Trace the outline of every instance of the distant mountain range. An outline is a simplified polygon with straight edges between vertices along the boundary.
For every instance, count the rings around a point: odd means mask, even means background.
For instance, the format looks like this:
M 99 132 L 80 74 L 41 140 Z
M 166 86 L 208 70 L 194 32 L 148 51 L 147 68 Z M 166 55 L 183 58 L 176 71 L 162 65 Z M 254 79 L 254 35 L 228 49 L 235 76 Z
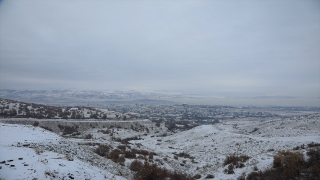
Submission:
M 171 95 L 160 94 L 156 93 L 142 93 L 134 91 L 85 91 L 63 90 L 20 90 L 0 89 L 0 98 L 12 99 L 14 100 L 30 102 L 36 103 L 53 104 L 65 105 L 70 104 L 80 105 L 97 104 L 107 103 L 110 104 L 134 104 L 138 103 L 149 104 L 171 104 L 175 103 L 166 99 L 172 99 Z

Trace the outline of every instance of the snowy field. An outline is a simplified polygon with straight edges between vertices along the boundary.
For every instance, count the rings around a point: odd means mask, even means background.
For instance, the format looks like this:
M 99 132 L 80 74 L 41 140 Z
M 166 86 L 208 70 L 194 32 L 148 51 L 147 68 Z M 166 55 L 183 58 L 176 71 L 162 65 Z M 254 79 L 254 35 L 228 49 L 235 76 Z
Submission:
M 213 174 L 218 179 L 235 179 L 243 173 L 251 173 L 256 166 L 260 171 L 272 166 L 273 157 L 279 150 L 293 150 L 294 147 L 303 145 L 307 146 L 307 144 L 313 142 L 320 143 L 320 116 L 317 112 L 317 114 L 301 116 L 295 116 L 287 118 L 271 119 L 267 119 L 256 121 L 245 121 L 245 119 L 226 121 L 213 125 L 202 125 L 187 131 L 164 137 L 152 138 L 150 135 L 142 140 L 134 141 L 140 143 L 149 149 L 165 157 L 169 157 L 173 158 L 175 154 L 186 153 L 195 159 L 185 158 L 181 158 L 167 162 L 170 166 L 183 172 L 187 172 L 194 175 L 199 174 L 204 178 L 206 174 Z M 227 168 L 223 164 L 225 157 L 232 154 L 241 155 L 247 155 L 251 157 L 245 164 L 245 168 L 239 168 L 235 169 L 235 174 L 226 174 L 222 171 Z M 306 149 L 300 151 L 306 154 Z
M 134 173 L 128 169 L 133 159 L 125 159 L 124 165 L 120 165 L 98 155 L 92 152 L 99 145 L 84 145 L 88 143 L 106 144 L 115 149 L 123 144 L 115 139 L 139 137 L 139 140 L 131 140 L 127 147 L 155 152 L 152 162 L 168 169 L 186 173 L 193 176 L 201 175 L 200 179 L 205 179 L 208 174 L 214 175 L 215 179 L 236 179 L 243 173 L 248 174 L 255 169 L 262 170 L 271 167 L 274 155 L 281 150 L 292 150 L 297 146 L 307 146 L 310 142 L 320 143 L 320 113 L 316 113 L 308 115 L 300 115 L 283 118 L 245 119 L 226 120 L 213 125 L 202 125 L 186 131 L 171 133 L 162 125 L 158 127 L 147 121 L 145 125 L 138 124 L 140 130 L 119 127 L 93 128 L 86 130 L 81 134 L 92 134 L 92 139 L 66 138 L 41 128 L 30 125 L 24 125 L 0 123 L 0 178 L 5 179 L 91 179 L 132 179 Z M 241 155 L 246 155 L 250 157 L 244 164 L 243 168 L 235 168 L 234 174 L 225 174 L 223 162 L 227 156 L 232 154 Z M 306 153 L 306 149 L 299 149 L 300 152 Z M 113 133 L 102 133 L 107 130 Z
M 62 154 L 49 151 L 43 151 L 36 146 L 39 144 L 48 144 L 52 145 L 61 143 L 63 138 L 53 133 L 40 128 L 27 125 L 13 125 L 0 123 L 0 162 L 6 161 L 0 164 L 1 167 L 0 172 L 0 177 L 7 180 L 14 179 L 31 179 L 35 178 L 40 180 L 45 179 L 110 179 L 121 180 L 126 179 L 105 171 L 86 162 L 80 160 L 68 154 Z

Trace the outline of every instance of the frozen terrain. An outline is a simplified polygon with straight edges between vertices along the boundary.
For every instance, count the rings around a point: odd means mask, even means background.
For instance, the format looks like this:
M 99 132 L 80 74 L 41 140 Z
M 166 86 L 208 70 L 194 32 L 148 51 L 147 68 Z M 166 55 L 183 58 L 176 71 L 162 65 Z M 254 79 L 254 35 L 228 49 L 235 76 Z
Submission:
M 119 121 L 117 125 L 112 121 L 103 121 L 103 125 L 95 121 L 77 121 L 70 121 L 70 125 L 78 123 L 80 135 L 74 136 L 72 135 L 61 137 L 62 134 L 57 132 L 57 120 L 50 122 L 50 120 L 40 121 L 40 125 L 46 125 L 55 130 L 56 134 L 31 125 L 5 124 L 1 123 L 0 130 L 1 139 L 0 161 L 5 161 L 1 166 L 0 177 L 6 179 L 31 179 L 35 177 L 39 179 L 50 179 L 54 177 L 76 179 L 133 179 L 134 172 L 129 169 L 132 159 L 137 159 L 143 162 L 146 158 L 150 162 L 170 170 L 186 173 L 201 179 L 205 179 L 211 175 L 216 179 L 236 179 L 243 173 L 247 174 L 255 170 L 263 170 L 272 166 L 273 156 L 280 150 L 300 151 L 306 154 L 306 148 L 293 149 L 299 146 L 307 147 L 310 142 L 320 143 L 320 113 L 274 118 L 246 118 L 222 121 L 212 125 L 201 125 L 189 130 L 174 133 L 169 131 L 163 123 L 159 124 L 153 123 L 147 120 L 137 121 Z M 92 151 L 102 144 L 108 145 L 112 149 L 123 147 L 128 150 L 137 149 L 155 153 L 152 158 L 137 154 L 135 158 L 126 158 L 122 165 L 109 159 L 97 155 Z M 223 163 L 226 157 L 233 154 L 240 155 L 246 155 L 250 157 L 244 164 L 243 168 L 235 168 L 234 174 L 227 174 L 223 171 L 227 168 Z M 91 134 L 91 138 L 82 138 L 87 134 Z M 89 128 L 81 128 L 81 126 L 89 126 Z M 121 141 L 129 137 L 127 142 Z M 2 121 L 8 122 L 8 119 Z
M 96 166 L 93 166 L 89 163 L 79 159 L 70 152 L 70 154 L 61 152 L 59 153 L 47 150 L 42 150 L 40 146 L 53 146 L 64 143 L 67 144 L 67 140 L 56 134 L 45 130 L 41 128 L 35 127 L 28 125 L 16 125 L 0 123 L 0 161 L 6 161 L 1 163 L 0 176 L 3 179 L 109 179 L 122 180 L 126 178 L 117 176 Z M 75 146 L 73 150 L 79 149 L 77 150 L 82 151 Z M 80 153 L 86 153 L 85 151 Z
M 264 169 L 271 166 L 273 160 L 273 156 L 280 150 L 293 150 L 294 147 L 304 145 L 313 142 L 320 143 L 320 116 L 317 112 L 317 114 L 301 116 L 295 116 L 287 118 L 271 119 L 266 119 L 258 121 L 241 119 L 231 121 L 227 121 L 213 125 L 205 125 L 199 126 L 190 130 L 165 137 L 153 138 L 146 138 L 143 140 L 136 141 L 149 148 L 157 153 L 173 157 L 175 154 L 186 153 L 195 159 L 185 158 L 181 158 L 177 161 L 170 162 L 173 166 L 191 174 L 213 174 L 220 179 L 235 179 L 243 173 L 251 172 L 255 166 L 260 170 Z M 222 172 L 225 168 L 222 163 L 226 156 L 232 154 L 243 155 L 247 155 L 251 157 L 245 164 L 244 168 L 234 170 L 236 174 L 227 175 Z

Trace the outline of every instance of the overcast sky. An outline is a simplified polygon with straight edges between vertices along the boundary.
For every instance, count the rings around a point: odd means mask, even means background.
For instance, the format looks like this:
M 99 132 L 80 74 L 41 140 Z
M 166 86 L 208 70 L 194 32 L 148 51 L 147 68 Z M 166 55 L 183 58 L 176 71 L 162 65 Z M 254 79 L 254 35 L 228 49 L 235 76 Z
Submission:
M 194 1 L 147 1 L 59 0 L 2 0 L 0 4 L 0 89 L 57 89 L 128 90 L 147 91 L 162 90 L 236 97 L 275 96 L 298 97 L 320 99 L 320 0 L 291 0 L 269 1 L 265 0 L 247 1 L 230 0 Z

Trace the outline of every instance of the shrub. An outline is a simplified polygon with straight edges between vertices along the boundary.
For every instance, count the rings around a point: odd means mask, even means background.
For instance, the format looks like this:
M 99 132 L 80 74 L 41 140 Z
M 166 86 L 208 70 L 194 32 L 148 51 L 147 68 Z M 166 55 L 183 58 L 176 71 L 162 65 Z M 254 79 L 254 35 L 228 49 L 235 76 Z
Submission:
M 246 179 L 247 180 L 259 180 L 260 178 L 259 179 L 260 175 L 258 172 L 252 172 L 249 174 L 248 175 Z
M 125 159 L 124 155 L 122 155 L 118 158 L 118 162 L 119 164 L 124 166 Z
M 86 134 L 84 137 L 84 139 L 92 139 L 93 137 L 93 135 L 91 134 Z
M 180 156 L 178 157 L 188 158 L 192 159 L 192 158 L 188 153 L 182 152 L 176 155 Z
M 53 130 L 51 128 L 43 126 L 39 126 L 42 128 L 49 131 L 53 132 Z
M 244 162 L 246 162 L 250 157 L 246 155 L 238 155 L 240 156 L 234 155 L 230 155 L 225 158 L 227 159 L 225 159 L 223 164 L 224 166 L 229 164 L 233 164 L 233 165 L 237 167 L 235 168 L 240 168 L 244 167 L 243 161 Z
M 39 124 L 38 120 L 37 122 L 36 120 L 33 124 L 33 126 L 37 127 Z
M 235 167 L 237 168 L 241 168 L 245 167 L 245 164 L 241 162 L 242 163 L 240 163 Z
M 288 179 L 294 178 L 295 176 L 300 174 L 300 168 L 303 164 L 304 160 L 303 158 L 303 154 L 299 152 L 281 151 L 277 153 L 279 154 L 274 156 L 274 160 L 273 162 L 274 168 L 281 168 L 283 171 L 282 175 Z
M 163 173 L 161 168 L 156 168 L 158 167 L 154 164 L 149 164 L 149 163 L 145 161 L 141 168 L 137 170 L 134 176 L 134 179 L 137 180 L 152 180 L 161 179 L 165 179 L 165 174 Z
M 143 163 L 139 162 L 141 161 L 135 160 L 130 164 L 130 168 L 129 166 L 130 170 L 134 171 L 138 171 L 143 165 Z
M 120 146 L 117 146 L 117 148 L 123 151 L 127 150 L 126 149 L 126 146 L 122 145 L 118 145 Z
M 306 170 L 309 175 L 309 177 L 314 177 L 320 179 L 320 148 L 316 148 L 318 149 L 311 149 L 307 151 L 307 154 L 309 158 L 306 163 L 307 169 L 308 170 Z
M 292 149 L 294 150 L 299 150 L 300 148 L 300 146 L 297 146 Z
M 137 154 L 141 154 L 147 156 L 145 155 L 149 155 L 149 152 L 146 150 L 136 150 Z
M 197 174 L 193 177 L 196 179 L 200 179 L 201 177 L 201 175 L 199 174 Z
M 172 172 L 166 169 L 159 167 L 158 168 L 156 164 L 151 164 L 146 161 L 145 161 L 139 169 L 138 168 L 134 176 L 134 180 L 160 180 L 164 179 L 181 180 L 193 180 L 193 178 L 187 175 L 180 173 L 176 172 Z
M 319 162 L 320 160 L 320 148 L 316 148 L 318 149 L 311 149 L 307 151 L 307 155 L 309 156 L 308 162 L 307 160 L 308 165 L 312 165 L 313 162 Z
M 149 155 L 149 159 L 153 159 L 153 154 L 151 152 Z
M 62 131 L 64 128 L 64 126 L 59 124 L 58 123 L 58 128 Z
M 121 152 L 120 150 L 116 149 L 112 151 L 108 156 L 108 158 L 112 160 L 114 162 L 118 162 Z
M 227 169 L 224 170 L 224 173 L 229 174 L 234 174 L 234 168 L 233 164 L 229 164 L 229 167 L 228 165 Z
M 245 180 L 246 175 L 247 174 L 243 173 L 236 179 L 239 180 Z
M 320 143 L 316 143 L 312 142 L 308 144 L 308 147 L 313 147 L 320 146 Z
M 125 158 L 130 158 L 131 159 L 136 158 L 136 153 L 133 149 L 133 151 L 125 151 L 124 154 Z
M 320 148 L 316 149 L 309 149 L 307 152 L 308 160 L 304 161 L 302 153 L 298 152 L 282 151 L 278 152 L 278 154 L 274 156 L 273 168 L 267 169 L 263 171 L 249 173 L 246 180 L 266 179 L 270 180 L 285 179 L 302 179 L 315 180 L 320 179 Z
M 110 150 L 110 147 L 106 145 L 99 145 L 99 147 L 98 148 L 94 150 L 94 152 L 103 157 L 106 157 L 108 154 Z
M 204 178 L 209 179 L 215 178 L 214 177 L 214 175 L 209 174 Z
M 274 157 L 274 162 L 273 160 L 274 167 L 290 167 L 295 168 L 301 166 L 303 163 L 303 155 L 299 152 L 281 151 L 276 155 Z
M 63 135 L 71 134 L 75 132 L 78 132 L 78 126 L 68 126 L 58 125 L 59 129 L 62 131 L 63 129 Z

